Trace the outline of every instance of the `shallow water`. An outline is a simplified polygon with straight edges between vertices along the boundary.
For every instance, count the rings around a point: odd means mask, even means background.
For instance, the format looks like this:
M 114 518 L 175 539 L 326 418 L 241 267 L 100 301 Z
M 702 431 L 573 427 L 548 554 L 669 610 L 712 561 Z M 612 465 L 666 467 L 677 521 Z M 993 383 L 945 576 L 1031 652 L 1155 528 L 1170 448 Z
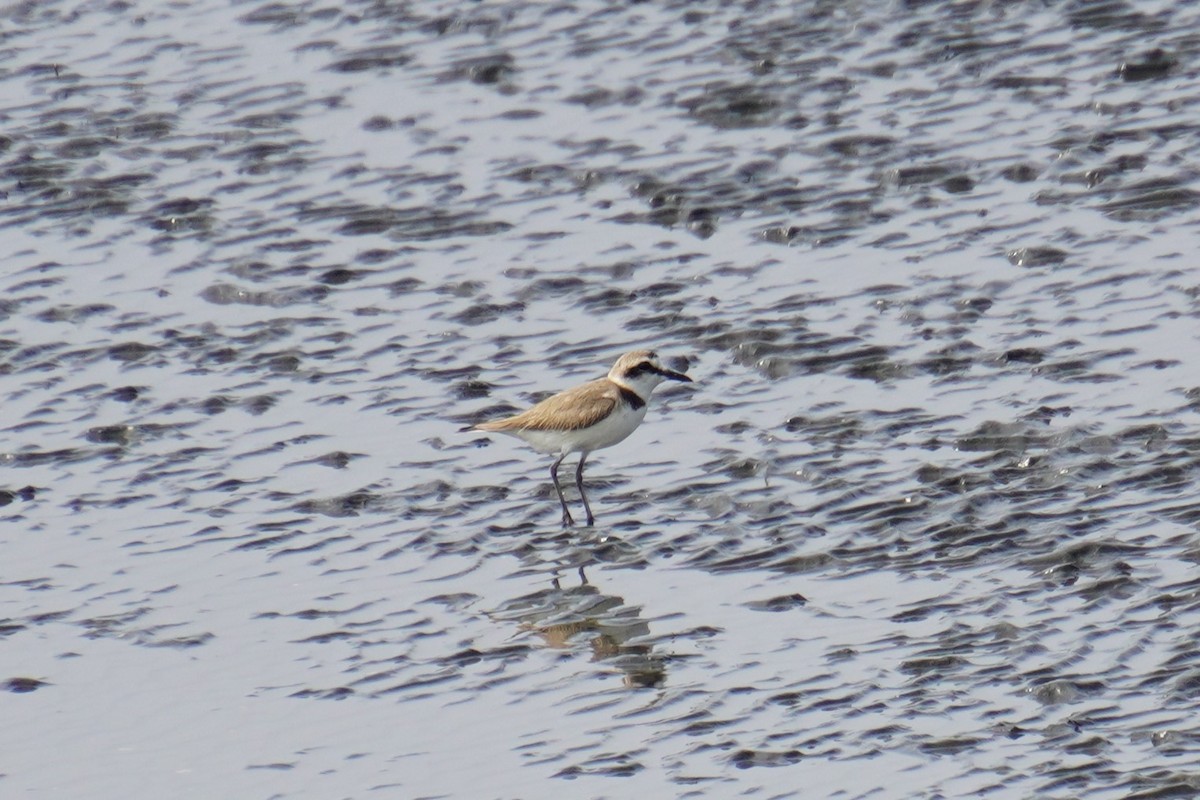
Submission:
M 1162 797 L 1194 794 L 1200 558 L 1197 204 L 1198 11 L 1186 3 L 897 3 L 471 4 L 23 4 L 4 9 L 6 66 L 0 74 L 0 232 L 7 251 L 0 302 L 0 384 L 6 417 L 0 455 L 0 626 L 4 796 L 341 797 Z M 588 462 L 596 528 L 563 531 L 545 459 L 508 440 L 458 430 L 596 375 L 633 346 L 653 346 L 698 381 L 657 391 L 646 425 Z

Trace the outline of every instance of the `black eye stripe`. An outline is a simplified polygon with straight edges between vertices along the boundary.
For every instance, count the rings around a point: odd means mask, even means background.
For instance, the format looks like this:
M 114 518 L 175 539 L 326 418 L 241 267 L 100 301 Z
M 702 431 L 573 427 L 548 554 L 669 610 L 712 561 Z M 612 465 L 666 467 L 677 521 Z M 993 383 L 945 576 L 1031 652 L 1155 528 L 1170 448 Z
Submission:
M 642 362 L 629 369 L 626 374 L 630 377 L 635 377 L 647 373 L 653 373 L 658 374 L 662 371 L 649 362 Z

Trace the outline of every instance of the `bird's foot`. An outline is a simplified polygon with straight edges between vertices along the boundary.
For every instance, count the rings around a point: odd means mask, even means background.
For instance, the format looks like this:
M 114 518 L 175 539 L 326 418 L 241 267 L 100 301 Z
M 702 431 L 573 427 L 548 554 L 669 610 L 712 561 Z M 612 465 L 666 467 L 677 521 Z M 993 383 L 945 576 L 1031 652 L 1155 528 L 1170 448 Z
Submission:
M 568 512 L 564 511 L 562 519 L 562 527 L 566 528 L 570 527 L 574 527 L 575 523 L 572 517 Z

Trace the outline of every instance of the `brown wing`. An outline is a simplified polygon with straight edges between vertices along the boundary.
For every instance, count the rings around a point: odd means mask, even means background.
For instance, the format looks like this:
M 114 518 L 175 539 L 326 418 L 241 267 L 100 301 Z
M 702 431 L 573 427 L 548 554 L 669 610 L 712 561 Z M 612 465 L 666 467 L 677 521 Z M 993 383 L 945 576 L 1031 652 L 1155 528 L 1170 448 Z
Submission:
M 553 395 L 521 413 L 508 418 L 482 423 L 475 427 L 479 430 L 494 432 L 503 432 L 519 429 L 540 431 L 571 430 L 592 425 L 611 413 L 618 401 L 618 389 L 606 379 L 599 379 Z

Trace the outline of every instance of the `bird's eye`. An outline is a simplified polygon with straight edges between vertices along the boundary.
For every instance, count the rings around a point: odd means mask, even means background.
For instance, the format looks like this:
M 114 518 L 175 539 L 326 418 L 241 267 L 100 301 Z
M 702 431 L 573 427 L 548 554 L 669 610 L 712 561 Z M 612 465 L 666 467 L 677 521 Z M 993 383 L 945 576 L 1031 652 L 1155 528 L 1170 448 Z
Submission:
M 630 377 L 635 377 L 648 372 L 654 372 L 655 368 L 649 361 L 643 361 L 631 368 L 628 373 Z

